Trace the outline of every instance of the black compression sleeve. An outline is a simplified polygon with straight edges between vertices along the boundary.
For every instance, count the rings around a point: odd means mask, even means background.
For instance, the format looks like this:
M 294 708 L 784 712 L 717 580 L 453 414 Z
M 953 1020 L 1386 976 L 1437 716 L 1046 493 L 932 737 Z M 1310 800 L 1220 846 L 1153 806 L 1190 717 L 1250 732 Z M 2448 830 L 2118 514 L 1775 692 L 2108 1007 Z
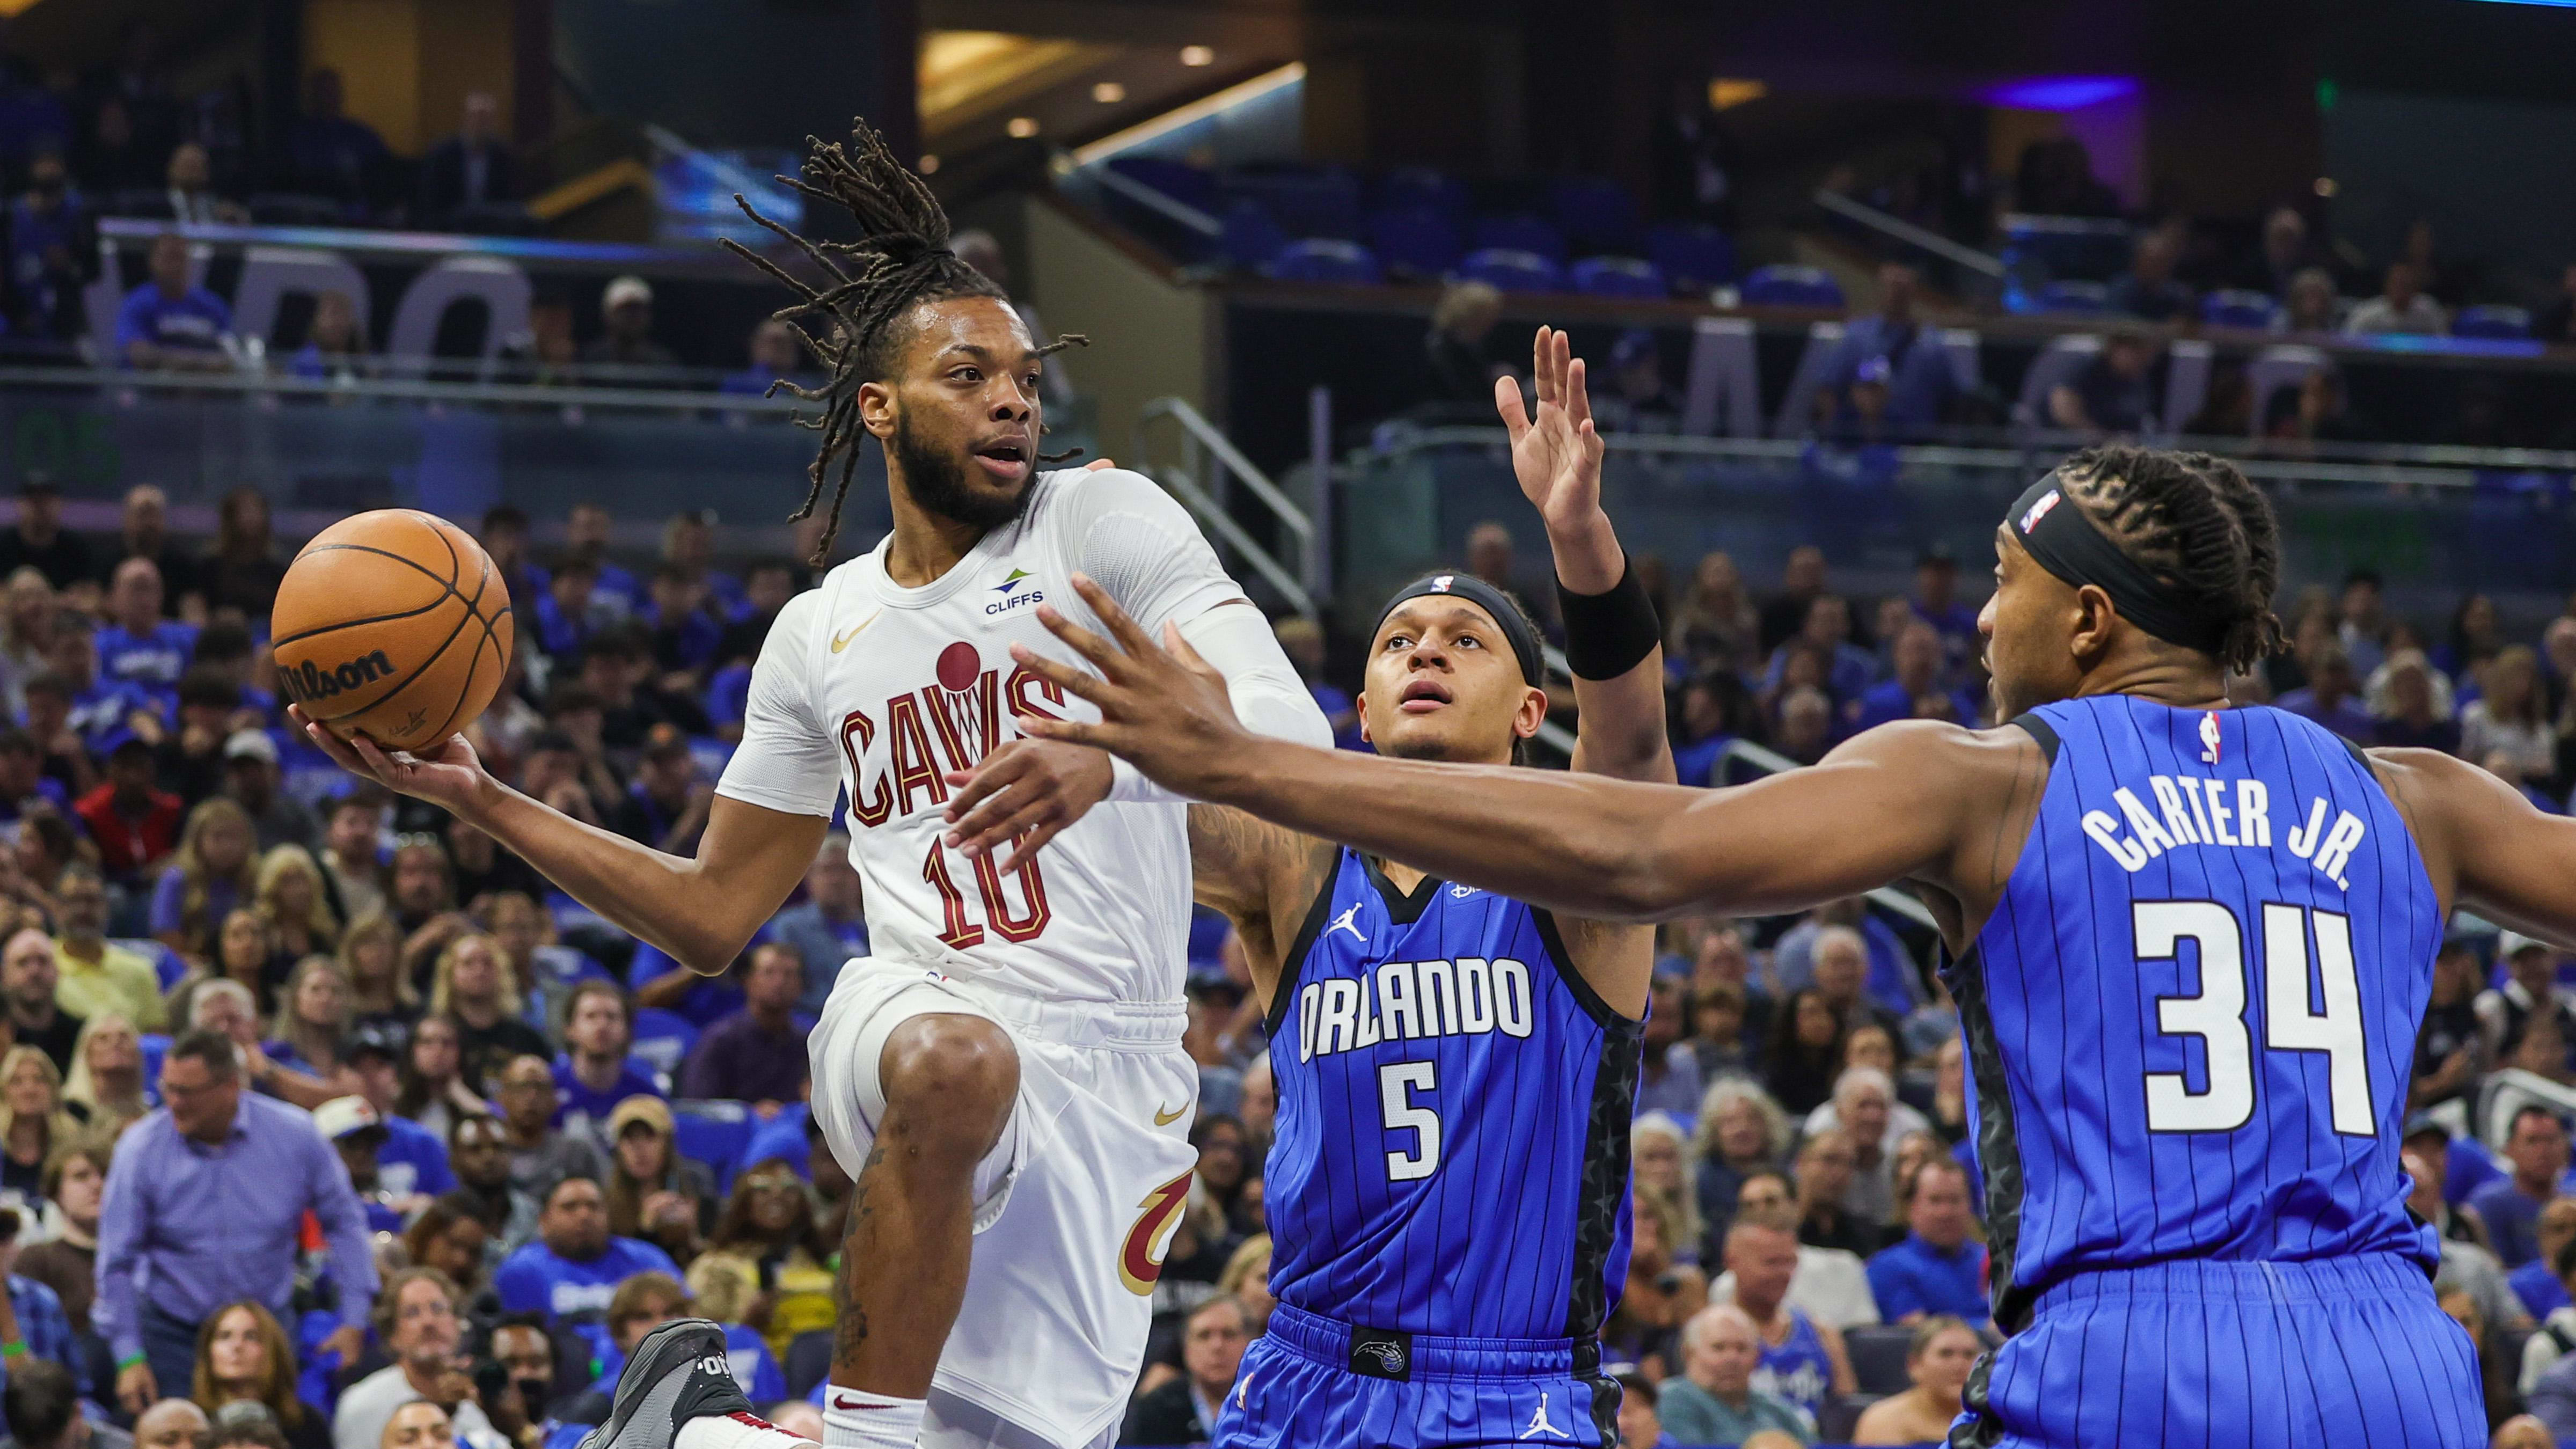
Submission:
M 1661 625 L 1652 603 L 1630 560 L 1623 555 L 1623 570 L 1619 583 L 1605 593 L 1592 595 L 1576 594 L 1557 584 L 1557 597 L 1566 632 L 1566 652 L 1570 669 L 1577 678 L 1596 681 L 1614 679 L 1634 668 L 1661 643 Z

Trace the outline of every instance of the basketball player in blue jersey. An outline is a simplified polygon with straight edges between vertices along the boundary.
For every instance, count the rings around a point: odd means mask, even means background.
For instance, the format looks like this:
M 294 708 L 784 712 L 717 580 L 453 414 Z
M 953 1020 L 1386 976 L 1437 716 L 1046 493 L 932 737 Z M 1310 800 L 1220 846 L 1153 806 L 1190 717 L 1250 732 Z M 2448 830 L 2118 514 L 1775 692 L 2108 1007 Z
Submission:
M 1196 896 L 1236 921 L 1267 1011 L 1278 1123 L 1266 1175 L 1275 1309 L 1213 1427 L 1216 1444 L 1276 1449 L 1617 1443 L 1618 1387 L 1602 1374 L 1597 1334 L 1626 1280 L 1630 1220 L 1628 1134 L 1653 955 L 1652 928 L 1565 917 L 1214 806 L 1196 806 L 1190 824 Z M 1670 783 L 1658 623 L 1600 505 L 1601 441 L 1591 424 L 1583 369 L 1561 332 L 1541 328 L 1534 343 L 1535 420 L 1512 380 L 1496 384 L 1519 483 L 1543 517 L 1553 553 L 1580 718 L 1574 770 Z M 1514 599 L 1463 572 L 1438 572 L 1396 591 L 1374 627 L 1359 712 L 1365 738 L 1389 757 L 1510 764 L 1547 713 L 1540 636 Z M 972 786 L 954 800 L 962 841 L 1007 838 L 1007 822 L 987 833 Z
M 1972 1375 L 1953 1445 L 2476 1446 L 2484 1428 L 2472 1346 L 2435 1306 L 2435 1235 L 2406 1211 L 2398 1144 L 2409 1056 L 2447 914 L 2455 905 L 2558 942 L 2576 941 L 2576 820 L 2543 815 L 2488 773 L 2436 751 L 2359 750 L 2292 714 L 2229 704 L 2223 679 L 2278 646 L 2279 540 L 2268 504 L 2234 467 L 2206 455 L 2107 446 L 2075 454 L 2015 501 L 1996 532 L 1996 590 L 1979 617 L 2003 728 L 1902 721 L 1856 735 L 1817 765 L 1740 788 L 1703 791 L 1286 748 L 1242 733 L 1207 673 L 1106 613 L 1117 642 L 1068 632 L 1097 673 L 1061 672 L 1105 713 L 1102 724 L 1040 731 L 1112 749 L 1170 788 L 1557 910 L 1644 920 L 1688 911 L 1783 912 L 1901 881 L 1940 919 L 1966 1036 L 1998 1322 L 2012 1336 Z

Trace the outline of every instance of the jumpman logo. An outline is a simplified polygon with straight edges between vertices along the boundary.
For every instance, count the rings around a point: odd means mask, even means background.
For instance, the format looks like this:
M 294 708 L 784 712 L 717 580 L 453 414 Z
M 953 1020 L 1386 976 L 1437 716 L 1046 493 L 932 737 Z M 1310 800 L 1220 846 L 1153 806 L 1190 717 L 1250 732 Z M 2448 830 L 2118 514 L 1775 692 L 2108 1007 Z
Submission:
M 1355 918 L 1361 908 L 1360 904 L 1355 903 L 1345 911 L 1334 921 L 1325 934 L 1329 936 L 1334 931 L 1347 930 L 1365 946 L 1368 942 L 1368 937 L 1355 925 Z
M 1541 1400 L 1530 1423 L 1517 1438 L 1527 1441 L 1542 1434 L 1552 1435 L 1560 1440 L 1570 1438 L 1566 1431 L 1554 1425 L 1548 1418 L 1549 1394 L 1543 1390 Z

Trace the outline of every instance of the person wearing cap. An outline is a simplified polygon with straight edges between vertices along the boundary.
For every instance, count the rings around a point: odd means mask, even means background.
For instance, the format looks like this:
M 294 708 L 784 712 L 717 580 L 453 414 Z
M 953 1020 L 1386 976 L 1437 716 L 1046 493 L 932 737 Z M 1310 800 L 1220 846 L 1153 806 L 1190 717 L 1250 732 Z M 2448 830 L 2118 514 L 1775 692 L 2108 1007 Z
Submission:
M 627 273 L 610 280 L 602 295 L 603 334 L 582 348 L 581 359 L 585 365 L 606 364 L 613 367 L 670 368 L 678 366 L 676 355 L 652 339 L 654 291 L 643 277 Z M 650 386 L 659 380 L 610 375 L 599 379 L 604 386 Z
M 696 1099 L 732 1099 L 750 1102 L 762 1117 L 774 1116 L 783 1104 L 803 1098 L 810 1072 L 806 1031 L 795 1011 L 804 993 L 805 967 L 794 948 L 780 941 L 754 947 L 743 970 L 744 1007 L 707 1028 L 689 1053 L 681 1075 L 681 1094 Z
M 314 1125 L 335 1148 L 363 1208 L 370 1231 L 399 1234 L 407 1223 L 408 1210 L 421 1205 L 407 1197 L 398 1201 L 382 1187 L 378 1174 L 378 1153 L 390 1135 L 375 1108 L 362 1096 L 344 1096 L 323 1102 L 313 1110 Z
M 2532 1015 L 2545 1005 L 2558 1018 L 2561 1041 L 2576 1044 L 2576 992 L 2558 983 L 2558 951 L 2539 939 L 2506 930 L 2498 939 L 2497 955 L 2508 976 L 2504 985 L 2482 991 L 2472 1007 L 2479 1021 L 2487 1060 L 2500 1063 L 2520 1045 Z
M 638 1095 L 625 1099 L 610 1113 L 605 1127 L 610 1166 L 602 1186 L 610 1233 L 662 1246 L 677 1262 L 688 1262 L 698 1254 L 703 1234 L 713 1228 L 718 1195 L 714 1176 L 706 1165 L 679 1154 L 675 1121 L 668 1103 L 657 1097 Z
M 1942 421 L 1943 411 L 1960 387 L 1938 333 L 1924 327 L 1914 311 L 1920 288 L 1919 274 L 1910 266 L 1893 262 L 1881 265 L 1877 274 L 1879 309 L 1847 318 L 1843 338 L 1826 362 L 1822 376 L 1835 379 L 1854 378 L 1862 364 L 1872 358 L 1886 358 L 1892 370 L 1887 383 L 1886 423 L 1903 434 L 1918 434 Z
M 223 750 L 223 793 L 235 800 L 251 817 L 260 850 L 267 851 L 283 844 L 310 849 L 320 834 L 320 825 L 309 807 L 281 788 L 279 752 L 275 741 L 265 729 L 245 728 L 232 731 L 225 739 Z
M 0 534 L 0 579 L 15 573 L 21 567 L 35 567 L 57 591 L 94 577 L 93 555 L 86 539 L 61 527 L 61 492 L 48 474 L 29 472 L 20 486 L 14 526 Z
M 372 1022 L 357 1026 L 344 1042 L 342 1066 L 359 1084 L 358 1098 L 372 1109 L 386 1136 L 376 1149 L 376 1175 L 383 1190 L 396 1197 L 444 1195 L 457 1185 L 444 1144 L 436 1133 L 392 1110 L 401 1087 L 400 1061 L 408 1042 L 400 1026 Z

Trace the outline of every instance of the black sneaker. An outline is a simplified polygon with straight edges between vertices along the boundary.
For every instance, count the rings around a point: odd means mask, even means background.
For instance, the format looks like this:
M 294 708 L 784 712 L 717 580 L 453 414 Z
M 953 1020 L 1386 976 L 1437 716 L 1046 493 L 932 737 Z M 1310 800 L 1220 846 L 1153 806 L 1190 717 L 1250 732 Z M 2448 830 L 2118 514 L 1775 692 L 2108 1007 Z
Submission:
M 580 1449 L 673 1449 L 681 1425 L 712 1414 L 752 1417 L 752 1407 L 731 1373 L 723 1327 L 704 1319 L 682 1319 L 660 1325 L 648 1333 L 621 1371 L 608 1420 L 581 1441 Z

